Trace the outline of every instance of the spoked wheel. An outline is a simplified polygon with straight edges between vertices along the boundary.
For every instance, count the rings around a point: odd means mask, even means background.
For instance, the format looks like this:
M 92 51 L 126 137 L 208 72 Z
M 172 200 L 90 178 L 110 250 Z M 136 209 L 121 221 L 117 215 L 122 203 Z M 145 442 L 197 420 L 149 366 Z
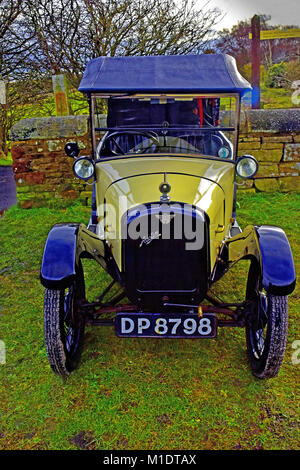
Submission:
M 259 271 L 257 264 L 252 262 L 249 271 L 246 296 L 247 300 L 252 301 L 252 314 L 248 317 L 246 325 L 246 334 L 247 350 L 253 374 L 259 378 L 270 378 L 275 377 L 278 373 L 283 360 L 286 344 L 288 320 L 288 301 L 287 296 L 283 296 L 273 295 L 265 292 L 261 289 Z
M 62 376 L 68 376 L 77 366 L 80 359 L 83 342 L 85 323 L 79 312 L 79 302 L 85 298 L 84 279 L 81 265 L 74 281 L 67 289 L 59 290 L 45 289 L 44 306 L 44 326 L 45 344 L 49 362 L 51 367 L 54 372 Z

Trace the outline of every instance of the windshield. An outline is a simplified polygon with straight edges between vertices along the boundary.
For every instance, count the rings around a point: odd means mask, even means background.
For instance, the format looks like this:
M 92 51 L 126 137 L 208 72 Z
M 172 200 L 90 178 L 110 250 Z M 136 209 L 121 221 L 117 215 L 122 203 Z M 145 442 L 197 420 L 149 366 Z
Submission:
M 158 154 L 176 154 L 208 156 L 223 159 L 232 159 L 234 155 L 234 145 L 236 140 L 238 95 L 166 96 L 145 96 L 127 97 L 123 96 L 106 98 L 94 96 L 92 102 L 92 115 L 94 131 L 93 136 L 96 153 L 96 159 L 137 155 Z

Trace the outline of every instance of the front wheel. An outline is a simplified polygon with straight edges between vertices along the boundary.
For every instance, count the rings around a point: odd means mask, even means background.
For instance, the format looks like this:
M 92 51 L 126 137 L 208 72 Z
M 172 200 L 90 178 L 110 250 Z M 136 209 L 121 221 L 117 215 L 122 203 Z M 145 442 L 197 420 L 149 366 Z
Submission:
M 249 273 L 247 288 L 247 300 L 252 301 L 252 313 L 248 318 L 246 324 L 246 333 L 247 351 L 253 375 L 261 379 L 275 377 L 278 373 L 283 360 L 286 345 L 288 320 L 288 300 L 287 296 L 280 296 L 267 293 L 260 289 L 258 271 L 252 264 Z
M 71 285 L 67 289 L 61 290 L 45 289 L 44 306 L 44 328 L 45 342 L 48 359 L 51 367 L 54 372 L 62 376 L 68 376 L 77 366 L 79 362 L 83 343 L 84 329 L 84 320 L 80 314 L 79 305 L 80 301 L 84 299 L 85 295 L 84 282 L 82 269 L 80 269 Z

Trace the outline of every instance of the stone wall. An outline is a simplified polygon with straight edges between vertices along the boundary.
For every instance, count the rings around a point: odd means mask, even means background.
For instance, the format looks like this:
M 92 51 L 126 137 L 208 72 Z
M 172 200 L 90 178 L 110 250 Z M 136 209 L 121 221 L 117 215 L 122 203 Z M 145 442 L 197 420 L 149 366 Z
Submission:
M 73 160 L 65 155 L 64 147 L 67 142 L 77 140 L 81 149 L 81 155 L 89 155 L 91 151 L 90 139 L 87 116 L 60 117 L 27 119 L 16 124 L 11 131 L 13 166 L 17 187 L 19 205 L 25 208 L 47 205 L 52 198 L 59 200 L 79 200 L 84 204 L 90 205 L 92 186 L 75 178 L 72 170 Z M 256 158 L 260 165 L 258 173 L 253 180 L 238 180 L 238 189 L 251 192 L 258 191 L 265 191 L 269 192 L 278 191 L 299 191 L 300 187 L 300 109 L 294 109 L 282 110 L 251 110 L 243 111 L 241 117 L 241 126 L 239 142 L 239 155 L 250 154 Z
M 253 180 L 238 180 L 238 189 L 245 189 L 253 192 L 258 191 L 273 192 L 278 191 L 283 192 L 300 191 L 300 109 L 285 109 L 273 110 L 269 110 L 247 110 L 242 113 L 239 141 L 239 155 L 250 154 L 254 156 L 259 163 L 259 169 Z
M 49 200 L 53 198 L 61 200 L 73 200 L 78 199 L 85 205 L 90 204 L 92 186 L 75 178 L 72 168 L 74 159 L 66 156 L 63 148 L 68 141 L 77 141 L 81 151 L 81 155 L 91 155 L 91 145 L 89 135 L 87 116 L 72 116 L 70 117 L 60 117 L 25 119 L 16 124 L 11 130 L 13 167 L 17 188 L 18 202 L 21 207 L 27 208 L 47 205 Z

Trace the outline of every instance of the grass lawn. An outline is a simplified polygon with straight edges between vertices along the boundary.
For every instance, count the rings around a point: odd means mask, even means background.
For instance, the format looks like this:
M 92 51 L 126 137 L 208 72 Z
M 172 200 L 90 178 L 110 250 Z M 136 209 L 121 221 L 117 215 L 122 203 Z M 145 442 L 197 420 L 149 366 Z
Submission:
M 0 158 L 0 166 L 11 166 L 13 162 L 11 159 L 7 158 Z
M 290 317 L 288 340 L 284 363 L 277 378 L 265 381 L 254 378 L 248 366 L 243 329 L 219 329 L 218 337 L 212 340 L 119 339 L 111 327 L 87 327 L 85 345 L 80 366 L 66 381 L 53 374 L 48 364 L 43 341 L 43 289 L 39 282 L 39 269 L 45 241 L 49 230 L 54 223 L 70 221 L 88 222 L 89 210 L 76 204 L 64 209 L 10 209 L 0 221 L 0 339 L 6 344 L 6 364 L 0 365 L 0 449 L 143 449 L 147 450 L 176 449 L 299 449 L 299 398 L 296 393 L 299 382 L 299 365 L 292 363 L 293 342 L 300 339 L 298 318 L 299 306 L 299 289 L 290 296 L 289 313 Z M 294 253 L 295 261 L 299 268 L 299 197 L 294 194 L 261 194 L 239 194 L 238 221 L 243 228 L 248 223 L 281 225 L 287 233 Z M 243 299 L 248 265 L 240 262 L 214 287 L 213 292 L 224 300 Z M 87 260 L 84 264 L 89 301 L 110 281 L 95 263 Z
M 289 108 L 296 108 L 300 106 L 300 105 L 292 102 L 292 98 L 293 90 L 291 89 L 277 88 L 279 89 L 273 88 L 269 88 L 262 85 L 261 90 L 261 101 L 263 105 L 263 108 L 273 108 L 277 109 L 282 108 L 288 109 Z
M 268 109 L 278 109 L 282 108 L 286 109 L 293 108 L 300 108 L 300 103 L 298 104 L 292 101 L 293 89 L 279 88 L 271 88 L 267 87 L 263 84 L 261 84 L 261 108 Z M 248 93 L 245 98 L 249 107 L 251 102 L 250 96 Z

